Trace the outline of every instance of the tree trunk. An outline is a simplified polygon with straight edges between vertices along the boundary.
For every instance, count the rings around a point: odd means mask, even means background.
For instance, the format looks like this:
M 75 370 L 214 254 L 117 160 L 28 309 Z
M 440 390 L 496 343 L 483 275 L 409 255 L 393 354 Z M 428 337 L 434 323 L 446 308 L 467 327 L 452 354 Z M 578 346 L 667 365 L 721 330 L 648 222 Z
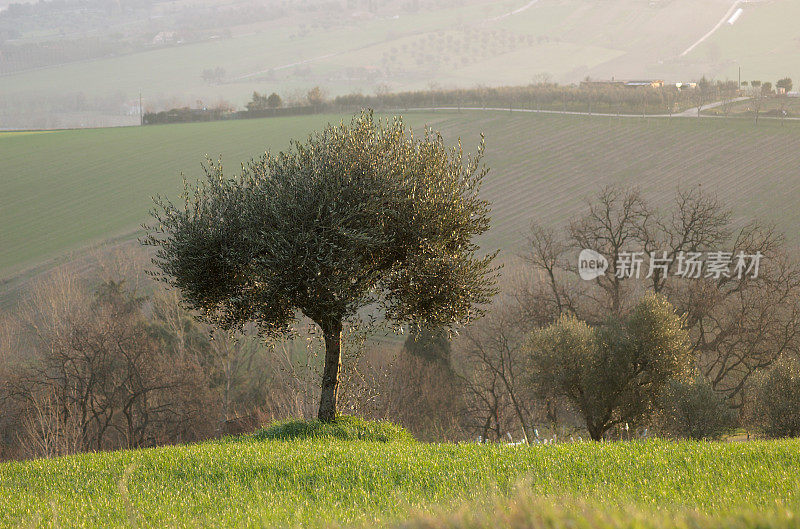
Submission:
M 341 348 L 342 326 L 341 321 L 328 328 L 323 329 L 326 349 L 325 362 L 322 383 L 320 405 L 318 415 L 319 421 L 329 422 L 334 421 L 337 415 L 337 410 L 339 379 L 339 375 L 341 368 Z
M 602 426 L 598 425 L 587 424 L 587 429 L 592 440 L 597 442 L 602 441 L 605 430 Z

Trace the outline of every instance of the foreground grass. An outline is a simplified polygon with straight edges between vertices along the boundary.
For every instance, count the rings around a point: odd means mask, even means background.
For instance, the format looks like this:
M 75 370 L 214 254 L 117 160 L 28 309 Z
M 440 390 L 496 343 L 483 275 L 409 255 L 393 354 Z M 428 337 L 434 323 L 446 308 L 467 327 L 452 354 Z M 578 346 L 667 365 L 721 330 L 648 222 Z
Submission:
M 586 501 L 568 497 L 562 498 L 539 498 L 529 492 L 524 491 L 510 498 L 498 500 L 481 505 L 467 504 L 457 509 L 433 515 L 419 515 L 408 522 L 394 525 L 406 529 L 453 529 L 458 528 L 481 529 L 692 529 L 796 529 L 800 527 L 800 509 L 779 505 L 765 509 L 736 509 L 732 512 L 708 514 L 689 509 L 654 510 L 633 506 L 604 505 L 596 501 Z
M 407 517 L 410 512 L 430 512 L 484 498 L 523 493 L 532 497 L 575 498 L 605 507 L 628 506 L 645 511 L 693 509 L 704 516 L 727 517 L 745 509 L 764 511 L 800 504 L 800 441 L 733 443 L 727 444 L 653 441 L 609 444 L 584 443 L 525 447 L 467 444 L 426 444 L 409 441 L 381 442 L 328 439 L 264 440 L 253 436 L 196 445 L 87 455 L 0 465 L 0 527 L 34 523 L 40 526 L 95 527 L 140 525 L 158 527 L 232 526 L 240 527 L 390 523 Z

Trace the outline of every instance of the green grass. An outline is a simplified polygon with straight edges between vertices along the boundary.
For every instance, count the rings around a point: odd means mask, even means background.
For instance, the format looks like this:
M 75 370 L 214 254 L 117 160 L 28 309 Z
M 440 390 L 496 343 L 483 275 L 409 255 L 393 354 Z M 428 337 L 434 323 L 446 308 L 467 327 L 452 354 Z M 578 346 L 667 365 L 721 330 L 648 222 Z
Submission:
M 757 217 L 777 223 L 794 243 L 798 241 L 794 228 L 800 221 L 800 184 L 795 173 L 800 161 L 800 123 L 763 120 L 756 128 L 751 120 L 610 118 L 473 111 L 467 112 L 407 113 L 407 121 L 417 129 L 427 123 L 442 131 L 449 142 L 463 137 L 466 149 L 473 151 L 481 131 L 487 136 L 487 163 L 491 169 L 482 192 L 494 204 L 493 227 L 483 241 L 485 246 L 515 253 L 523 248 L 528 224 L 534 219 L 558 226 L 585 210 L 585 199 L 609 182 L 638 185 L 653 202 L 667 202 L 679 186 L 701 185 L 729 203 L 738 219 Z M 300 138 L 329 121 L 338 121 L 342 116 L 311 116 L 178 125 L 0 135 L 3 162 L 0 172 L 0 280 L 10 278 L 29 267 L 113 237 L 135 234 L 139 225 L 147 220 L 153 194 L 178 196 L 182 171 L 190 178 L 198 177 L 204 154 L 222 155 L 229 172 L 238 171 L 238 164 L 268 149 L 286 149 L 291 138 Z
M 336 421 L 328 423 L 319 421 L 288 420 L 275 423 L 253 434 L 252 437 L 258 440 L 281 440 L 286 441 L 304 439 L 333 439 L 355 441 L 395 442 L 408 442 L 413 441 L 413 437 L 403 428 L 386 421 L 367 421 L 357 417 L 341 416 Z
M 732 513 L 709 515 L 692 510 L 677 510 L 661 511 L 632 506 L 609 506 L 597 501 L 585 501 L 570 497 L 553 499 L 538 497 L 531 493 L 521 492 L 508 499 L 499 499 L 477 505 L 468 503 L 452 512 L 442 509 L 442 513 L 434 515 L 419 515 L 409 522 L 396 525 L 405 529 L 443 529 L 447 528 L 496 529 L 682 529 L 690 528 L 695 529 L 775 529 L 800 527 L 797 508 L 777 506 L 760 511 L 743 509 Z
M 552 500 L 570 497 L 606 508 L 629 505 L 653 516 L 669 517 L 668 513 L 688 510 L 714 517 L 730 516 L 744 509 L 755 512 L 799 505 L 800 441 L 733 443 L 712 443 L 651 441 L 607 444 L 580 443 L 549 446 L 517 447 L 498 445 L 359 442 L 334 439 L 260 440 L 253 437 L 187 446 L 75 456 L 56 459 L 0 464 L 0 528 L 36 521 L 45 526 L 80 527 L 148 526 L 153 527 L 258 527 L 289 526 L 320 527 L 330 524 L 367 524 L 404 519 L 412 512 L 432 512 L 492 497 L 520 494 Z

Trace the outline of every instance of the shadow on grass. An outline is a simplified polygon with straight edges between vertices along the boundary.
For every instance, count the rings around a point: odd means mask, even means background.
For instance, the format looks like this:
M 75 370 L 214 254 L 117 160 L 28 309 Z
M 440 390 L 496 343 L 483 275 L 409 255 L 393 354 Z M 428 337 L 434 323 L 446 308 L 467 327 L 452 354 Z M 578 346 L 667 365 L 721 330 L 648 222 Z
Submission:
M 318 420 L 306 420 L 292 419 L 275 422 L 251 434 L 224 438 L 220 442 L 242 441 L 252 439 L 260 441 L 265 440 L 288 441 L 310 439 L 331 439 L 349 441 L 396 442 L 413 442 L 414 438 L 407 430 L 388 421 L 371 421 L 356 417 L 348 416 L 341 416 L 332 422 L 322 422 Z

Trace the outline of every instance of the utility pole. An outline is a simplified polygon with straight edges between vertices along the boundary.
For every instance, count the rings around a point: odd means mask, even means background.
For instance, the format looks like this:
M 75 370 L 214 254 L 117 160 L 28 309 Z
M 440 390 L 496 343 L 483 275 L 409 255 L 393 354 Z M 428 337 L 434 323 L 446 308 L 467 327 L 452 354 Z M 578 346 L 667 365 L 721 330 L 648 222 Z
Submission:
M 741 88 L 741 66 L 739 66 L 738 69 L 738 79 L 737 94 L 740 92 Z
M 140 120 L 140 126 L 144 125 L 143 116 L 142 96 L 141 90 L 140 89 L 139 96 L 139 100 Z

